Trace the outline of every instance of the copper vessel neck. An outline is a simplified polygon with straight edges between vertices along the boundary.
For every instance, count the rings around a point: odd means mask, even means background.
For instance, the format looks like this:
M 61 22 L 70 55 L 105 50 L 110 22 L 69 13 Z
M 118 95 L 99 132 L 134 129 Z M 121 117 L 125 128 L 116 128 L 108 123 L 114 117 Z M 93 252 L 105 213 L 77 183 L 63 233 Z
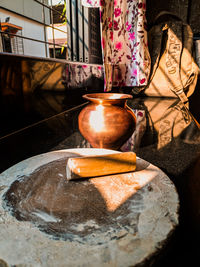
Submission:
M 112 104 L 117 105 L 124 106 L 127 100 L 133 98 L 133 96 L 132 95 L 116 93 L 95 93 L 93 94 L 89 94 L 83 95 L 83 99 L 84 98 L 96 104 L 110 105 Z

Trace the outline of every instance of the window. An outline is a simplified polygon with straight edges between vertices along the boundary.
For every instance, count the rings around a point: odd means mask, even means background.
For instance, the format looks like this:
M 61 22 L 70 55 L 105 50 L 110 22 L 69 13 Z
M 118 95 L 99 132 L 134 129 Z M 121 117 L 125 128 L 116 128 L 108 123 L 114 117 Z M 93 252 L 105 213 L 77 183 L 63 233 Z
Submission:
M 22 54 L 31 56 L 48 57 L 52 57 L 66 59 L 67 49 L 66 50 L 67 32 L 66 25 L 63 25 L 63 20 L 61 16 L 63 12 L 64 1 L 46 0 L 17 0 L 13 1 L 9 0 L 8 1 L 4 1 L 0 9 L 0 52 L 6 52 L 18 54 Z M 55 14 L 57 14 L 57 20 L 54 24 Z
M 16 25 L 14 25 L 8 22 L 3 22 L 4 23 L 0 23 L 1 37 L 1 50 L 4 52 L 14 53 L 19 54 L 23 54 L 23 49 L 24 51 L 23 44 L 23 40 L 19 35 L 21 36 L 22 34 L 22 28 Z M 18 36 L 14 36 L 17 32 Z M 8 19 L 6 20 L 8 21 Z
M 9 0 L 4 2 L 0 10 L 0 52 L 6 52 L 34 56 L 58 58 L 73 61 L 79 61 L 93 63 L 102 63 L 101 51 L 100 30 L 100 25 L 99 12 L 98 8 L 89 8 L 83 7 L 80 0 L 17 0 L 13 1 Z M 7 28 L 5 31 L 4 27 L 7 22 Z M 8 16 L 10 21 L 5 21 Z

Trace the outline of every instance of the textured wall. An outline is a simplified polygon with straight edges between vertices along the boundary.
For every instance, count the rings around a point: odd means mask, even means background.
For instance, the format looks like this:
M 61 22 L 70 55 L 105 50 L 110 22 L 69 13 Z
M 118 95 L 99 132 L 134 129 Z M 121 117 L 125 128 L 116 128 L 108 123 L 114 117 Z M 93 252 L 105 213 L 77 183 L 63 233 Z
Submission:
M 159 0 L 161 1 L 155 0 L 147 0 L 147 14 L 146 12 L 147 20 L 147 21 L 150 26 L 153 22 L 156 16 L 162 11 L 168 11 L 173 13 L 177 15 L 181 18 L 184 20 L 182 21 L 188 22 L 191 26 L 193 30 L 194 33 L 199 33 L 200 31 L 200 0 L 167 0 L 169 1 L 163 0 Z
M 200 33 L 200 0 L 192 0 L 190 1 L 191 3 L 189 11 L 189 24 L 190 24 L 192 28 L 194 33 Z
M 171 0 L 165 1 L 167 0 L 163 0 L 157 1 L 159 0 L 153 0 L 149 1 L 147 0 L 147 20 L 150 25 L 160 11 L 169 11 L 179 16 L 185 21 L 187 21 L 187 17 L 188 5 L 189 0 Z

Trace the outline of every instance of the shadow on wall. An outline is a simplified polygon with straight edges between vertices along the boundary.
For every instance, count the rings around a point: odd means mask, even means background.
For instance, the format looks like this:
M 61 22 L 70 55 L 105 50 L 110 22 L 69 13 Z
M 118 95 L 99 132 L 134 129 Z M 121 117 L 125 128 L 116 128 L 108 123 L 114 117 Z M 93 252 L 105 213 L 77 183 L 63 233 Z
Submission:
M 30 61 L 26 63 L 27 67 L 27 70 L 22 70 L 28 72 L 30 76 L 31 90 L 32 91 L 33 91 L 38 88 L 40 89 L 49 90 L 57 90 L 62 91 L 66 88 L 65 87 L 63 83 L 63 73 L 65 66 L 63 63 L 54 62 L 36 61 Z
M 103 90 L 103 69 L 102 65 L 89 64 L 85 65 L 82 63 L 68 63 L 57 60 L 35 59 L 30 57 L 24 57 L 9 55 L 0 55 L 0 59 L 1 63 L 0 68 L 0 85 L 1 107 L 7 112 L 11 111 L 13 106 L 16 109 L 20 108 L 30 109 L 31 99 L 36 91 L 43 91 L 58 94 L 62 93 L 66 95 L 66 91 L 76 90 L 76 94 L 81 94 L 85 91 L 99 91 Z
M 47 90 L 62 91 L 66 89 L 70 90 L 81 88 L 86 88 L 93 91 L 94 85 L 97 91 L 103 89 L 103 65 L 87 64 L 76 62 L 77 63 L 71 62 L 67 63 L 47 62 L 41 62 L 43 61 L 35 62 L 31 61 L 28 65 L 29 65 L 29 69 L 31 77 L 31 86 L 32 90 L 39 88 L 43 90 Z
M 55 115 L 70 108 L 83 103 L 82 95 L 86 93 L 104 90 L 103 89 L 103 70 L 102 65 L 89 64 L 85 65 L 80 63 L 73 63 L 65 61 L 21 56 L 5 54 L 0 54 L 0 112 L 1 134 L 15 130 Z

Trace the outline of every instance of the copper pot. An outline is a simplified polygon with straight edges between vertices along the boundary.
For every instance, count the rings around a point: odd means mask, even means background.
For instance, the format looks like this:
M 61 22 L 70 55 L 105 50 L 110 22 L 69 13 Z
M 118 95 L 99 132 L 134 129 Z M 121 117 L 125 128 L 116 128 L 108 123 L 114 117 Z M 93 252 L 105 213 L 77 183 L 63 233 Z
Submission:
M 92 147 L 96 148 L 119 149 L 132 134 L 134 132 L 136 124 L 136 119 L 134 113 L 128 107 L 126 103 L 128 98 L 129 99 L 133 97 L 127 94 L 109 93 L 96 93 L 92 94 L 87 94 L 82 97 L 90 101 L 81 111 L 78 118 L 78 123 L 80 132 L 86 140 L 90 143 Z

